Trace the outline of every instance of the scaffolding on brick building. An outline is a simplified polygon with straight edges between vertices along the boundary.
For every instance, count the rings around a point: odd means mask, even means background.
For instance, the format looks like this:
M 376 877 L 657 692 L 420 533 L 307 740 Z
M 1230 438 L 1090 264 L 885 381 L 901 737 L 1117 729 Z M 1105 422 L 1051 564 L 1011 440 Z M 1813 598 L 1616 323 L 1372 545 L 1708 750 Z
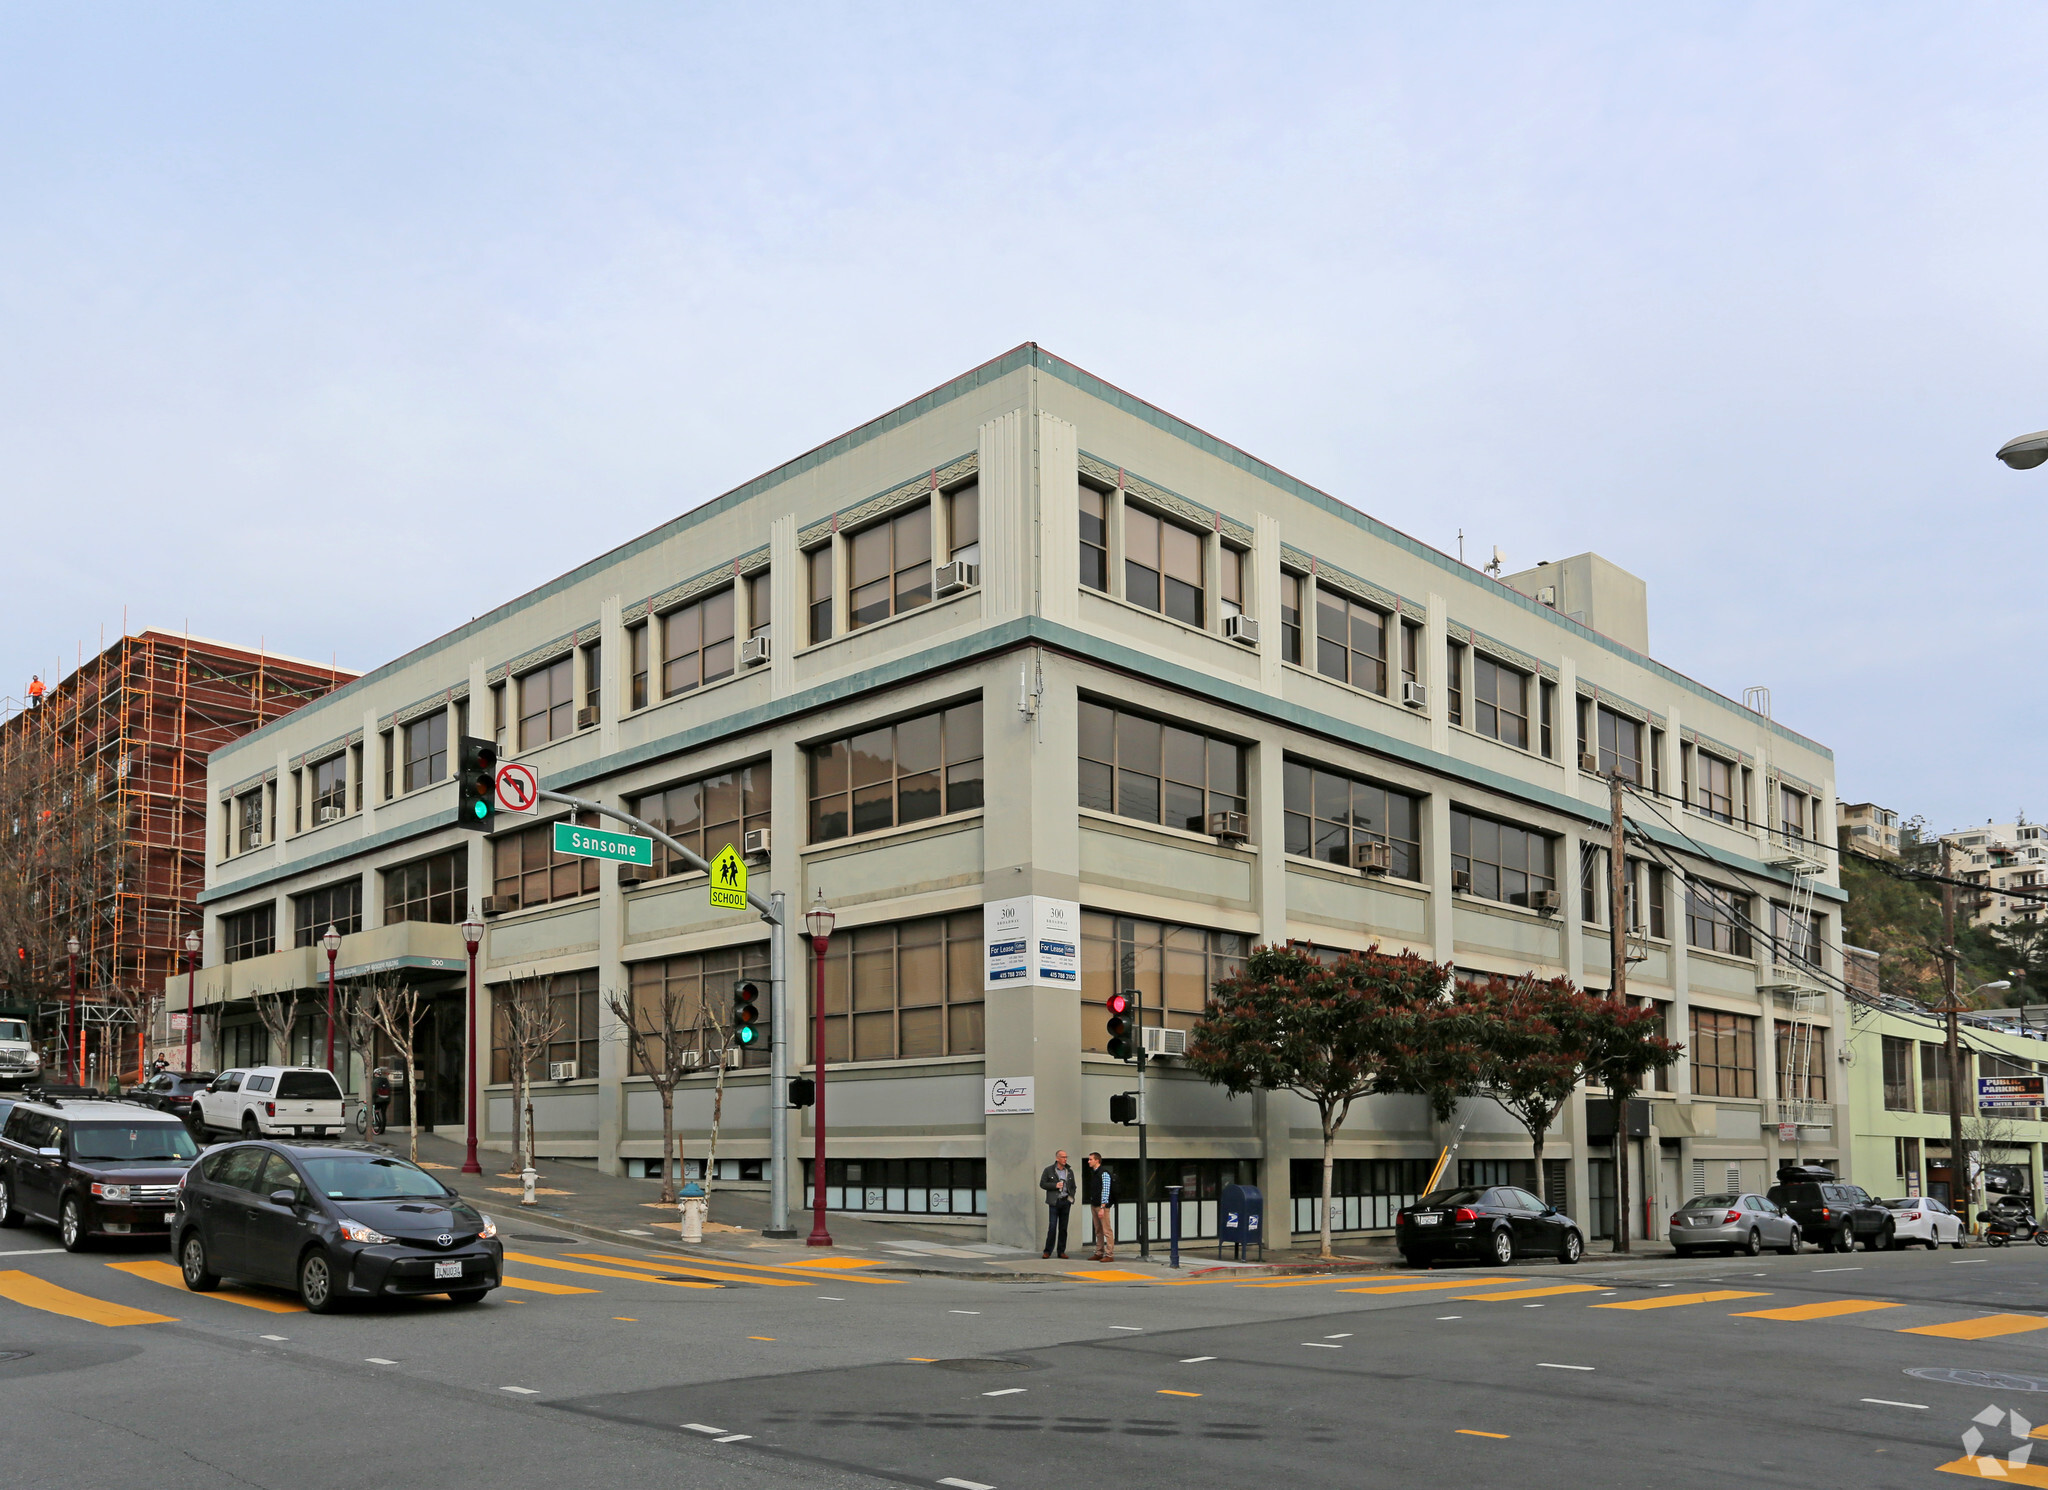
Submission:
M 42 935 L 29 938 L 29 965 L 16 973 L 37 991 L 36 1015 L 54 1053 L 63 1045 L 68 979 L 64 943 L 77 935 L 81 1043 L 87 1069 L 103 1077 L 139 1068 L 152 997 L 185 962 L 184 935 L 201 927 L 198 896 L 205 882 L 207 755 L 354 679 L 353 672 L 181 634 L 146 629 L 106 646 L 36 700 L 0 699 L 0 782 L 18 782 L 39 772 L 89 792 L 99 811 L 62 812 L 50 831 L 69 836 L 63 861 L 73 868 L 53 878 L 36 904 Z M 75 1074 L 80 1056 L 64 1050 L 64 1062 Z

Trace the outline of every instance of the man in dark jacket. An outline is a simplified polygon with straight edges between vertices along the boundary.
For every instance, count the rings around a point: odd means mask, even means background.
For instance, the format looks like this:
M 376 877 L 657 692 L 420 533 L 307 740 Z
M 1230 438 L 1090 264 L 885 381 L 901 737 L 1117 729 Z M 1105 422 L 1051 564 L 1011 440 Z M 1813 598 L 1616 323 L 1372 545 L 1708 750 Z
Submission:
M 1065 1260 L 1069 1217 L 1077 1192 L 1075 1176 L 1070 1166 L 1067 1152 L 1062 1150 L 1057 1152 L 1053 1163 L 1042 1172 L 1040 1184 L 1045 1193 L 1048 1210 L 1048 1225 L 1042 1257 L 1050 1258 L 1057 1252 L 1058 1257 Z
M 1114 1186 L 1113 1177 L 1098 1151 L 1087 1155 L 1084 1184 L 1087 1203 L 1092 1207 L 1095 1250 L 1091 1255 L 1096 1261 L 1114 1261 Z

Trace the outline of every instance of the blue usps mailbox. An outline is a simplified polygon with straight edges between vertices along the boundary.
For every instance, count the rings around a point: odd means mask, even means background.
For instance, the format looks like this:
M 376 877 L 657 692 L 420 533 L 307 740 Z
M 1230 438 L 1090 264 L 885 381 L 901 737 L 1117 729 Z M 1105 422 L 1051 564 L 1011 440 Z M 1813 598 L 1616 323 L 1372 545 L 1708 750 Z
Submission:
M 1225 1243 L 1234 1245 L 1236 1258 L 1243 1259 L 1247 1246 L 1256 1246 L 1263 1259 L 1263 1199 L 1261 1191 L 1255 1186 L 1233 1184 L 1223 1188 L 1220 1203 L 1219 1228 L 1219 1257 Z

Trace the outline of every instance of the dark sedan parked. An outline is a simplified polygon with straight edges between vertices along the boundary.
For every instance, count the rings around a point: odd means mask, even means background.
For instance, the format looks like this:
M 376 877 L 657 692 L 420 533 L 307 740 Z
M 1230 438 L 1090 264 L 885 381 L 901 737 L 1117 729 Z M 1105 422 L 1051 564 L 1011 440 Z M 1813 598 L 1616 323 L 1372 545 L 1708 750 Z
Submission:
M 194 1095 L 203 1089 L 213 1080 L 215 1073 L 164 1071 L 156 1074 L 126 1094 L 129 1100 L 181 1117 L 190 1118 Z
M 378 1149 L 257 1142 L 224 1146 L 205 1155 L 189 1172 L 172 1225 L 175 1252 L 187 1287 L 202 1292 L 217 1288 L 223 1276 L 294 1289 L 312 1312 L 328 1313 L 349 1299 L 444 1294 L 457 1303 L 476 1303 L 501 1282 L 503 1251 L 493 1222 L 416 1165 Z
M 1553 1256 L 1566 1265 L 1578 1262 L 1583 1253 L 1584 1237 L 1572 1218 L 1527 1191 L 1511 1186 L 1464 1187 L 1434 1191 L 1396 1213 L 1396 1242 L 1405 1261 L 1417 1267 L 1444 1258 L 1474 1258 L 1507 1267 L 1519 1255 Z

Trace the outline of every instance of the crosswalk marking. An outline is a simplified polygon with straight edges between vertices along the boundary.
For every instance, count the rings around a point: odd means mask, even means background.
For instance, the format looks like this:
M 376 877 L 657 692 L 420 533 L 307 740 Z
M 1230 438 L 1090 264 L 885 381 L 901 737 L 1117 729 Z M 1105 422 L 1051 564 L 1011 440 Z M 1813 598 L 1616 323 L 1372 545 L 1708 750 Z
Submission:
M 507 1275 L 501 1277 L 501 1284 L 507 1287 L 550 1295 L 568 1295 L 595 1294 L 602 1290 L 575 1286 L 543 1280 L 520 1278 Z
M 1785 1321 L 1802 1321 L 1832 1318 L 1902 1306 L 1894 1302 L 1851 1299 L 1829 1301 L 1775 1309 L 1739 1312 L 1734 1317 L 1767 1319 Z
M 639 1269 L 658 1269 L 662 1272 L 718 1281 L 748 1283 L 763 1286 L 810 1287 L 813 1283 L 767 1274 L 756 1275 L 729 1271 L 722 1271 L 694 1264 L 672 1263 L 665 1260 L 651 1263 L 603 1254 L 569 1253 L 571 1257 L 600 1262 L 616 1263 Z
M 2015 1464 L 2003 1459 L 1968 1456 L 1937 1466 L 1937 1471 L 1971 1477 L 1994 1479 L 2015 1486 L 2048 1487 L 2048 1468 L 2027 1464 Z
M 1589 1306 L 1602 1309 L 1643 1310 L 1676 1307 L 1738 1299 L 1770 1296 L 1767 1292 L 1720 1290 L 1689 1294 L 1662 1295 L 1640 1299 L 1622 1300 Z
M 1517 1300 L 1602 1291 L 1598 1285 L 1556 1285 L 1504 1291 L 1459 1295 L 1458 1300 L 1489 1301 L 1502 1301 Z
M 1973 1340 L 1991 1338 L 2048 1328 L 2048 1317 L 2007 1314 L 1995 1314 L 1946 1324 L 1914 1327 L 1898 1331 L 1952 1339 Z
M 108 1327 L 171 1322 L 176 1318 L 117 1304 L 65 1289 L 18 1270 L 0 1271 L 0 1297 L 38 1310 Z
M 652 1283 L 681 1288 L 713 1289 L 720 1286 L 714 1283 L 664 1279 L 645 1272 L 629 1272 L 587 1264 L 569 1263 L 522 1253 L 508 1251 L 504 1254 L 507 1260 L 526 1265 L 579 1274 Z
M 1459 1278 L 1448 1279 L 1431 1284 L 1420 1283 L 1412 1274 L 1377 1274 L 1373 1275 L 1324 1275 L 1311 1277 L 1248 1281 L 1236 1285 L 1240 1287 L 1265 1289 L 1293 1287 L 1304 1287 L 1340 1283 L 1400 1282 L 1413 1287 L 1433 1287 L 1466 1286 L 1466 1280 Z M 1503 1279 L 1510 1282 L 1521 1280 Z
M 271 1313 L 291 1313 L 306 1312 L 304 1304 L 282 1296 L 264 1294 L 223 1285 L 209 1296 L 220 1300 Z M 180 1268 L 160 1260 L 139 1260 L 129 1262 L 107 1263 L 108 1268 L 188 1293 Z
M 1066 1275 L 1091 1281 L 1115 1282 L 1120 1281 L 1150 1281 L 1151 1275 L 1121 1270 L 1099 1270 L 1095 1271 L 1074 1271 Z
M 1453 1277 L 1425 1283 L 1413 1281 L 1368 1286 L 1341 1288 L 1339 1292 L 1378 1295 L 1394 1295 L 1430 1292 L 1473 1287 L 1471 1280 L 1465 1277 Z M 1489 1281 L 1498 1284 L 1524 1283 L 1532 1280 L 1512 1278 L 1497 1278 Z

